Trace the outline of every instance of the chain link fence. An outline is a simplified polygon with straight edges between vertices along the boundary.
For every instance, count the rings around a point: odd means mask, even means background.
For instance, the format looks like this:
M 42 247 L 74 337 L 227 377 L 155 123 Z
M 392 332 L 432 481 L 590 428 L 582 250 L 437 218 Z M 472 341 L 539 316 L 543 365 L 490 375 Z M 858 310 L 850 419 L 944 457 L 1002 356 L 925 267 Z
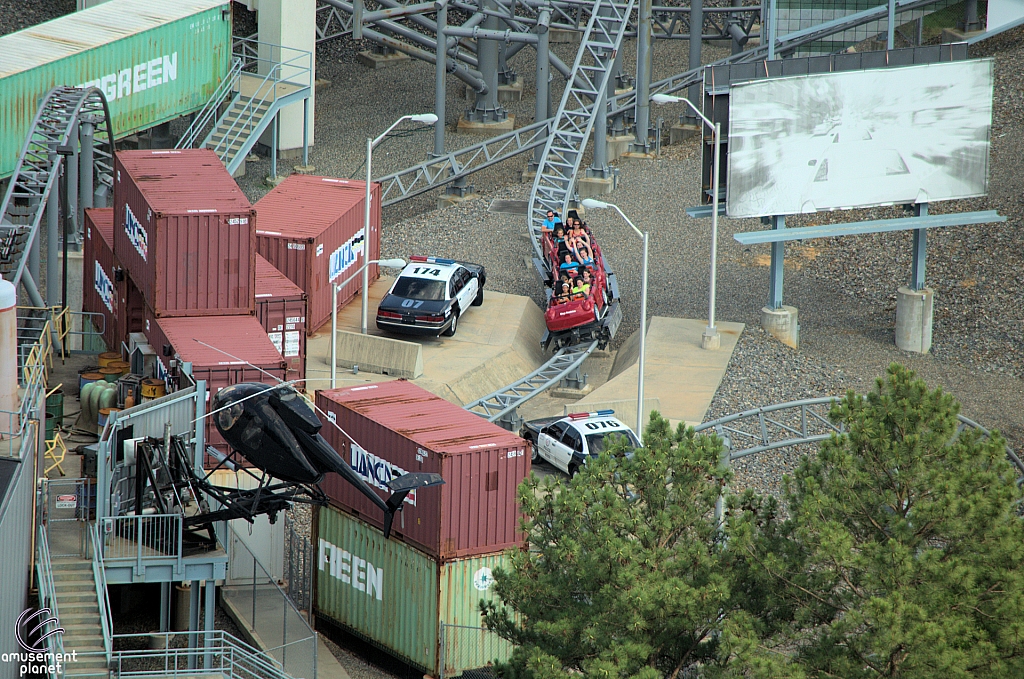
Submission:
M 294 510 L 284 513 L 284 588 L 292 602 L 300 610 L 311 616 L 312 606 L 312 586 L 316 562 L 314 546 L 309 536 L 308 506 L 304 516 L 296 514 Z
M 440 656 L 439 660 L 440 672 L 440 679 L 451 679 L 459 675 L 464 679 L 493 679 L 493 662 L 504 662 L 508 660 L 513 648 L 512 644 L 492 631 L 482 627 L 450 624 L 442 622 L 440 626 Z

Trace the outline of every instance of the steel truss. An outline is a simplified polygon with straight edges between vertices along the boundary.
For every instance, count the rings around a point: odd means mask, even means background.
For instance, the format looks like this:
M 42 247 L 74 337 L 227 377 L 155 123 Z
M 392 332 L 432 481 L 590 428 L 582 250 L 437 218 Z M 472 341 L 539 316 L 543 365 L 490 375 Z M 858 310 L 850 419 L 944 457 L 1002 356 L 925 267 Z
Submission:
M 465 409 L 475 413 L 511 431 L 517 431 L 523 422 L 517 412 L 517 408 L 541 393 L 561 382 L 572 382 L 570 386 L 579 387 L 585 380 L 579 376 L 579 369 L 583 362 L 598 346 L 598 342 L 561 348 L 548 362 L 530 374 L 503 388 L 464 406 Z
M 79 133 L 82 132 L 82 177 L 80 182 L 68 182 L 67 195 L 77 195 L 81 200 L 80 207 L 92 207 L 96 182 L 112 187 L 113 151 L 109 112 L 105 96 L 99 88 L 56 87 L 43 98 L 0 206 L 0 275 L 15 284 L 22 283 L 34 307 L 48 306 L 39 293 L 37 261 L 31 254 L 41 243 L 39 231 L 50 200 L 56 200 L 55 190 L 62 170 L 68 170 L 79 158 L 65 162 L 65 158 L 79 154 Z M 51 251 L 56 247 L 56 209 L 47 224 L 53 229 L 49 235 Z M 65 196 L 63 210 L 78 202 Z M 54 257 L 46 261 L 51 264 L 56 261 Z M 48 290 L 48 296 L 53 297 L 53 290 Z

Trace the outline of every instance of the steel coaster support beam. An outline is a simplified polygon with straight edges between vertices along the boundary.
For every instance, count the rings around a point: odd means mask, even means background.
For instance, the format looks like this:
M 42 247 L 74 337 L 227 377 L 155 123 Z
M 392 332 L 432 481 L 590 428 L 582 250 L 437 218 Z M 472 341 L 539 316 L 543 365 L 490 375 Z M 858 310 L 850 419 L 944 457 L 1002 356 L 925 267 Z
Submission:
M 447 61 L 445 54 L 448 4 L 447 0 L 439 0 L 437 14 L 437 39 L 435 43 L 435 114 L 438 119 L 434 126 L 434 143 L 433 154 L 435 158 L 444 154 L 444 147 L 446 112 L 446 83 Z
M 690 35 L 702 34 L 703 20 L 703 0 L 691 0 L 690 11 Z M 702 41 L 689 39 L 689 69 L 693 71 L 701 68 L 701 51 Z M 696 105 L 703 101 L 703 97 L 700 91 L 699 83 L 695 83 L 690 86 L 687 98 Z M 698 119 L 688 107 L 685 117 L 696 125 Z
M 652 35 L 651 14 L 652 0 L 639 0 L 638 42 L 635 90 L 636 94 L 635 119 L 635 138 L 630 150 L 636 153 L 647 154 L 650 149 L 649 141 L 650 119 L 650 90 L 652 59 Z
M 516 411 L 518 407 L 550 388 L 561 383 L 567 376 L 578 375 L 579 368 L 583 362 L 598 346 L 598 341 L 591 343 L 565 347 L 556 352 L 549 361 L 530 374 L 503 388 L 468 404 L 464 408 L 504 427 L 516 432 L 522 421 Z
M 605 53 L 599 57 L 599 61 L 605 69 L 609 71 L 606 86 L 601 93 L 594 107 L 593 133 L 593 157 L 591 166 L 586 170 L 586 178 L 612 179 L 614 184 L 615 172 L 608 166 L 607 133 L 608 129 L 607 102 L 610 94 L 614 96 L 614 88 L 616 80 L 616 66 L 618 62 L 616 53 Z
M 598 106 L 604 99 L 611 75 L 610 62 L 605 56 L 615 54 L 620 47 L 636 0 L 630 0 L 625 4 L 616 4 L 607 0 L 597 0 L 588 7 L 581 5 L 581 10 L 590 9 L 590 16 L 579 47 L 571 76 L 566 87 L 532 187 L 529 202 L 528 229 L 537 257 L 542 258 L 540 243 L 541 223 L 549 209 L 563 215 L 568 206 L 585 147 L 588 141 L 598 113 L 604 118 L 604 112 Z
M 486 86 L 483 91 L 477 91 L 475 106 L 465 112 L 465 120 L 481 123 L 497 123 L 507 119 L 507 111 L 499 104 L 497 95 L 498 81 L 498 56 L 499 46 L 496 38 L 502 32 L 498 30 L 499 22 L 497 16 L 489 15 L 484 20 L 484 33 L 496 37 L 486 38 L 481 34 L 477 36 L 477 54 L 479 62 L 479 68 Z M 480 0 L 480 11 L 492 7 L 494 0 Z M 457 29 L 448 29 L 452 35 L 457 35 Z

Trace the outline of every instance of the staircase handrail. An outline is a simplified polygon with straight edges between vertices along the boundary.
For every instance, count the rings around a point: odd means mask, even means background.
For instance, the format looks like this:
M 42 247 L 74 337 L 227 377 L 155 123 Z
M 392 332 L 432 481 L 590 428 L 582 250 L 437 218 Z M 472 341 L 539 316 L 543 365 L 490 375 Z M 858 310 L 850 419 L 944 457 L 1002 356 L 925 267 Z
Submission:
M 201 133 L 210 122 L 219 119 L 218 109 L 230 93 L 234 92 L 240 80 L 243 67 L 243 60 L 237 56 L 233 58 L 230 70 L 181 138 L 175 148 L 194 148 Z
M 49 609 L 50 617 L 58 621 L 56 624 L 59 628 L 59 615 L 50 552 L 48 544 L 48 537 L 45 525 L 38 525 L 36 569 L 37 573 L 39 610 Z M 63 657 L 64 650 L 62 634 L 56 633 L 45 638 L 50 651 Z M 39 633 L 43 634 L 53 630 L 41 629 Z
M 310 52 L 267 43 L 242 39 L 236 41 L 235 45 L 247 46 L 251 43 L 267 45 L 273 49 L 299 53 L 286 61 L 279 62 L 262 59 L 256 61 L 270 61 L 270 68 L 260 83 L 254 96 L 247 101 L 239 115 L 235 117 L 221 139 L 211 147 L 223 161 L 225 152 L 235 138 L 247 127 L 251 131 L 260 124 L 253 125 L 254 114 L 269 98 L 272 102 L 277 99 L 277 85 L 283 82 L 291 82 L 291 78 L 305 74 L 308 81 L 304 86 L 312 88 L 312 56 Z M 287 79 L 282 76 L 286 68 L 295 69 L 295 73 Z M 209 135 L 205 141 L 208 145 L 212 140 Z M 305 65 L 296 64 L 301 60 L 305 60 Z M 272 83 L 268 88 L 268 83 Z
M 105 571 L 101 550 L 102 543 L 99 534 L 99 525 L 94 523 L 88 531 L 92 552 L 92 567 L 98 602 L 98 606 L 100 615 L 104 649 L 108 666 L 111 661 L 113 631 L 109 597 Z

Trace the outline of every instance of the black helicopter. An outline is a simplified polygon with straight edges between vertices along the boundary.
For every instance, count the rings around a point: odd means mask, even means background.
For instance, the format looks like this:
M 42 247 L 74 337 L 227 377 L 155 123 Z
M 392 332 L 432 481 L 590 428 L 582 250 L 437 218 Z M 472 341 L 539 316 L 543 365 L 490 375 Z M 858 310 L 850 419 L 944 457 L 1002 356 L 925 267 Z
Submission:
M 211 511 L 207 502 L 200 512 L 185 516 L 187 528 L 209 527 L 216 521 L 242 518 L 251 522 L 256 515 L 267 514 L 273 524 L 277 513 L 289 507 L 292 502 L 327 505 L 327 497 L 317 485 L 329 471 L 337 473 L 354 486 L 384 512 L 384 536 L 389 537 L 395 513 L 401 510 L 405 497 L 413 490 L 445 483 L 440 475 L 432 473 L 409 473 L 393 479 L 387 486 L 394 492 L 384 501 L 320 435 L 321 423 L 308 403 L 289 385 L 268 386 L 262 383 L 241 383 L 221 389 L 213 398 L 211 414 L 217 429 L 231 447 L 257 468 L 259 485 L 253 489 L 227 488 L 210 483 L 210 473 L 204 479 L 182 472 L 187 466 L 184 448 L 179 441 L 174 447 L 177 451 L 160 452 L 155 458 L 169 459 L 179 481 L 171 485 L 190 488 L 198 500 L 199 489 L 220 507 Z M 157 470 L 150 470 L 154 488 L 159 488 Z M 230 462 L 222 456 L 220 466 L 232 467 Z M 162 505 L 158 491 L 153 498 Z M 158 439 L 147 445 L 160 445 Z

